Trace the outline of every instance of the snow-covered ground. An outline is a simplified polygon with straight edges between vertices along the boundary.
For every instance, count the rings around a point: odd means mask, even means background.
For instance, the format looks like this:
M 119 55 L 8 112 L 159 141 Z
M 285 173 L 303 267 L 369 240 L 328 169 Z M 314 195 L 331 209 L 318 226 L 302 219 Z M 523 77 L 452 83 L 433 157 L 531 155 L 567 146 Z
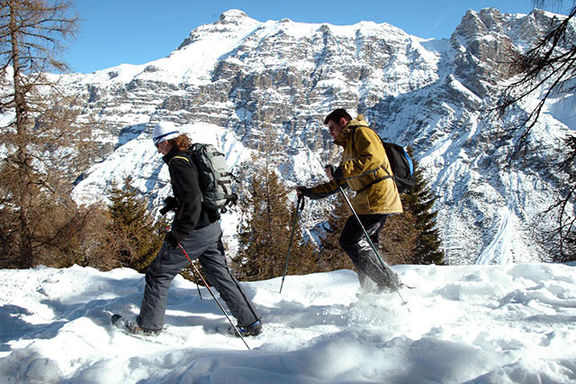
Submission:
M 128 269 L 100 272 L 90 268 L 75 267 L 64 269 L 0 270 L 0 375 L 3 383 L 386 383 L 418 384 L 439 383 L 507 384 L 576 383 L 576 266 L 552 264 L 513 264 L 494 266 L 394 266 L 395 270 L 405 282 L 417 288 L 400 291 L 408 304 L 403 306 L 397 293 L 357 296 L 358 288 L 355 272 L 346 271 L 287 277 L 282 294 L 278 294 L 280 279 L 245 284 L 247 291 L 264 315 L 265 331 L 261 336 L 246 339 L 251 351 L 239 339 L 217 332 L 228 323 L 204 287 L 201 300 L 195 285 L 180 278 L 175 279 L 169 298 L 166 331 L 158 337 L 137 338 L 112 329 L 109 323 L 110 313 L 137 314 L 144 283 L 142 275 Z

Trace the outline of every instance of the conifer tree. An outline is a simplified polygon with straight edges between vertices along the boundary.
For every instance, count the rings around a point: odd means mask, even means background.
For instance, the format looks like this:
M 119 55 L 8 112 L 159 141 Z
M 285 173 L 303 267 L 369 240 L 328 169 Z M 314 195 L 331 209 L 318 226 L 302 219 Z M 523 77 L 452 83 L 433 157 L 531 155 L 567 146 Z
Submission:
M 127 267 L 143 272 L 148 265 L 155 257 L 163 242 L 166 224 L 165 219 L 155 223 L 153 216 L 148 213 L 146 201 L 138 196 L 138 191 L 130 185 L 132 180 L 128 177 L 124 182 L 124 188 L 113 187 L 109 196 L 111 203 L 109 207 L 111 222 L 107 228 L 109 233 L 108 242 L 110 250 L 116 254 L 118 266 Z
M 408 147 L 408 151 L 412 158 L 414 163 L 415 188 L 407 194 L 402 194 L 401 197 L 404 210 L 404 214 L 390 217 L 381 233 L 381 245 L 388 262 L 392 264 L 404 263 L 409 264 L 444 264 L 444 253 L 441 247 L 441 242 L 437 227 L 436 217 L 437 211 L 432 210 L 436 199 L 432 194 L 422 174 L 422 170 L 412 155 L 412 150 Z
M 416 240 L 418 233 L 416 229 L 414 217 L 409 210 L 404 207 L 404 212 L 399 215 L 392 215 L 388 217 L 384 226 L 379 235 L 379 241 L 378 248 L 381 256 L 389 265 L 404 264 L 416 264 L 413 260 L 417 240 Z
M 247 222 L 239 227 L 239 241 L 242 248 L 234 260 L 239 276 L 246 280 L 259 280 L 282 276 L 284 269 L 295 209 L 290 207 L 290 201 L 288 194 L 293 192 L 281 183 L 274 169 L 271 157 L 277 142 L 270 132 L 263 142 L 264 156 L 263 162 L 253 157 L 254 171 L 246 198 L 242 202 L 243 211 L 248 213 Z M 288 274 L 304 274 L 318 271 L 317 260 L 314 248 L 303 241 L 299 221 L 295 228 L 288 270 Z

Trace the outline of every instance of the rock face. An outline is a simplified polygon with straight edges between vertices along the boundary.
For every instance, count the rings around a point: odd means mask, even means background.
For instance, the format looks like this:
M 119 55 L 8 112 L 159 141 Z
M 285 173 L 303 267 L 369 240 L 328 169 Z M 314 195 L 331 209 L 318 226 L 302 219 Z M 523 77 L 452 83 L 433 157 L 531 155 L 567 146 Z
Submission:
M 89 74 L 74 74 L 66 77 L 67 89 L 85 98 L 85 113 L 101 123 L 98 133 L 102 143 L 112 143 L 103 162 L 91 168 L 76 189 L 77 198 L 88 201 L 101 198 L 108 182 L 130 175 L 155 205 L 168 193 L 167 179 L 148 140 L 153 125 L 160 120 L 169 120 L 200 132 L 217 132 L 229 154 L 258 152 L 261 137 L 271 131 L 277 135 L 282 149 L 278 154 L 281 164 L 279 171 L 289 184 L 306 184 L 321 178 L 322 166 L 337 154 L 322 123 L 324 116 L 334 108 L 343 107 L 354 113 L 361 112 L 384 138 L 412 146 L 434 192 L 438 195 L 439 222 L 449 263 L 532 261 L 547 258 L 531 239 L 532 224 L 553 197 L 556 182 L 547 166 L 558 155 L 555 148 L 562 136 L 575 128 L 574 123 L 548 112 L 530 133 L 526 155 L 521 158 L 511 158 L 520 133 L 514 126 L 526 113 L 525 105 L 519 105 L 498 121 L 489 111 L 494 105 L 499 88 L 506 79 L 505 62 L 509 61 L 511 52 L 524 50 L 541 36 L 555 15 L 539 11 L 526 15 L 504 14 L 493 8 L 478 12 L 468 11 L 450 39 L 426 40 L 410 35 L 390 25 L 364 22 L 349 26 L 295 23 L 289 20 L 258 22 L 237 9 L 226 12 L 214 23 L 196 28 L 169 57 L 139 66 L 123 65 Z M 573 114 L 575 95 L 570 95 Z

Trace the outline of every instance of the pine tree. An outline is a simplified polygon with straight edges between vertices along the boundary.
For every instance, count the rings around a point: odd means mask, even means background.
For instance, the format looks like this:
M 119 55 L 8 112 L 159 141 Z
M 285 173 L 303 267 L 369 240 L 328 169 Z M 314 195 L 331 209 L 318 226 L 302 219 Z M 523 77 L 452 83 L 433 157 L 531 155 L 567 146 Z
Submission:
M 245 212 L 249 212 L 250 217 L 245 225 L 240 229 L 240 243 L 243 248 L 236 259 L 239 274 L 246 280 L 259 280 L 282 276 L 284 270 L 293 220 L 295 212 L 291 212 L 287 205 L 289 191 L 279 181 L 278 177 L 274 171 L 264 169 L 253 174 L 250 192 L 250 196 L 246 198 L 243 204 Z M 315 254 L 311 246 L 302 242 L 302 237 L 300 225 L 297 221 L 294 231 L 288 274 L 303 274 L 318 271 Z
M 109 207 L 111 222 L 108 226 L 108 242 L 110 251 L 116 255 L 118 266 L 127 267 L 143 272 L 148 265 L 155 257 L 163 242 L 166 223 L 162 220 L 155 223 L 153 217 L 148 213 L 146 201 L 138 196 L 138 191 L 130 185 L 132 180 L 128 177 L 124 182 L 124 188 L 113 187 L 109 196 L 111 203 Z
M 382 258 L 390 265 L 403 264 L 415 264 L 413 257 L 415 252 L 418 233 L 416 229 L 415 218 L 408 209 L 404 205 L 404 212 L 400 215 L 392 215 L 388 217 L 384 226 L 379 235 L 379 243 L 378 247 Z
M 436 198 L 432 194 L 423 176 L 418 163 L 412 155 L 412 150 L 408 147 L 408 151 L 412 158 L 414 163 L 415 188 L 410 193 L 401 195 L 404 211 L 403 215 L 390 217 L 381 233 L 381 243 L 383 247 L 384 253 L 391 264 L 405 263 L 412 264 L 444 264 L 444 253 L 441 247 L 441 242 L 436 222 L 437 212 L 433 208 Z
M 239 229 L 239 241 L 242 248 L 234 261 L 238 273 L 241 278 L 248 280 L 258 280 L 267 279 L 283 275 L 295 211 L 290 211 L 288 194 L 293 192 L 281 183 L 278 176 L 274 170 L 271 158 L 277 142 L 272 135 L 268 134 L 263 143 L 264 153 L 264 160 L 259 162 L 257 158 L 253 158 L 253 163 L 255 167 L 250 186 L 246 197 L 241 204 L 244 212 L 248 213 L 247 223 L 241 225 Z M 304 274 L 318 271 L 317 260 L 314 248 L 303 241 L 299 222 L 296 222 L 288 270 L 288 274 Z

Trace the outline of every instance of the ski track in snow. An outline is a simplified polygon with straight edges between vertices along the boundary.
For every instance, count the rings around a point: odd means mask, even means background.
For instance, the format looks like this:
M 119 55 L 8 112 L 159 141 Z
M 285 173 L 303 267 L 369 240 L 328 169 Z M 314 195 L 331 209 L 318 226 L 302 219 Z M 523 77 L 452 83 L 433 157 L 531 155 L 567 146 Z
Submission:
M 398 266 L 392 267 L 406 283 L 417 287 L 401 291 L 408 305 L 402 305 L 397 293 L 358 295 L 356 274 L 347 270 L 286 278 L 282 294 L 278 294 L 281 278 L 243 284 L 263 315 L 265 330 L 261 336 L 246 339 L 252 350 L 248 351 L 239 339 L 219 333 L 229 325 L 204 287 L 200 299 L 195 285 L 179 277 L 174 282 L 169 296 L 166 331 L 158 337 L 134 337 L 112 329 L 109 320 L 112 313 L 136 316 L 144 285 L 143 276 L 130 269 L 117 269 L 106 273 L 76 266 L 65 269 L 0 270 L 0 374 L 3 383 L 367 383 L 499 383 L 576 383 L 576 291 L 574 266 L 551 264 L 516 264 L 501 266 Z

